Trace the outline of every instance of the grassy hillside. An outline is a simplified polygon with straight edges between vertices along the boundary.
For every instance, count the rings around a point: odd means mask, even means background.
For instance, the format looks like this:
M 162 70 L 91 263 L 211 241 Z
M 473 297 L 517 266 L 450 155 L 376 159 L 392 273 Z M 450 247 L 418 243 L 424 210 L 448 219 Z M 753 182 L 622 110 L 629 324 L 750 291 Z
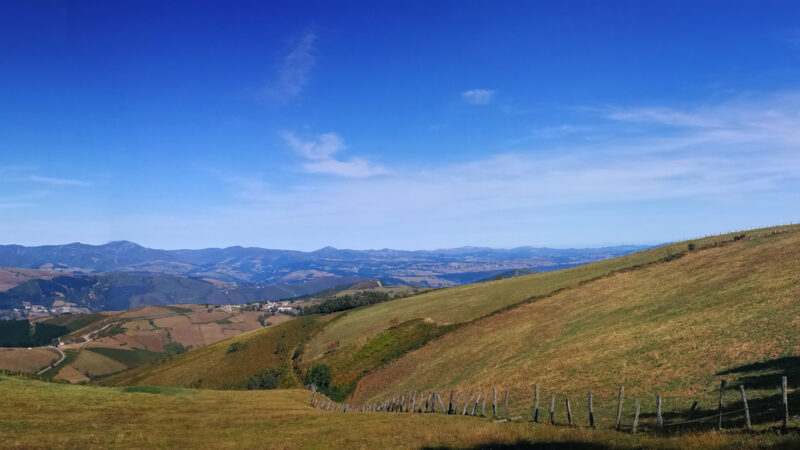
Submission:
M 511 413 L 528 413 L 533 396 L 533 383 L 539 383 L 548 404 L 550 394 L 558 394 L 559 415 L 563 415 L 563 395 L 570 395 L 578 422 L 586 423 L 585 396 L 590 390 L 595 392 L 595 408 L 601 411 L 601 424 L 609 425 L 618 387 L 624 384 L 630 405 L 634 396 L 642 399 L 644 412 L 653 413 L 656 393 L 665 397 L 665 410 L 685 412 L 693 400 L 699 400 L 701 408 L 715 409 L 719 379 L 726 377 L 734 390 L 743 382 L 753 397 L 771 397 L 774 402 L 781 375 L 788 375 L 792 386 L 800 385 L 800 257 L 800 234 L 796 227 L 752 231 L 724 238 L 726 244 L 702 248 L 708 241 L 695 241 L 695 249 L 675 258 L 630 271 L 622 271 L 470 323 L 367 375 L 359 384 L 353 402 L 357 403 L 422 389 L 488 392 L 494 387 L 511 390 Z M 730 391 L 725 401 L 738 402 L 738 392 Z M 672 249 L 689 248 L 686 242 Z
M 104 382 L 111 385 L 126 385 L 141 384 L 165 386 L 206 388 L 213 389 L 240 389 L 248 387 L 248 382 L 254 377 L 267 371 L 280 370 L 280 387 L 296 387 L 300 384 L 294 375 L 292 361 L 299 356 L 303 345 L 321 321 L 327 321 L 331 317 L 307 316 L 262 329 L 250 332 L 175 357 L 163 364 L 155 366 L 148 366 L 112 377 Z
M 305 357 L 306 361 L 320 357 L 327 352 L 330 344 L 335 343 L 341 348 L 354 343 L 362 344 L 365 340 L 392 326 L 393 321 L 403 322 L 418 318 L 430 320 L 440 325 L 468 322 L 504 308 L 535 298 L 548 295 L 559 290 L 575 287 L 581 283 L 604 276 L 616 271 L 623 270 L 667 259 L 686 251 L 687 243 L 676 243 L 612 259 L 558 271 L 541 273 L 509 279 L 468 285 L 431 291 L 422 294 L 351 312 L 330 324 L 327 328 L 312 339 Z M 698 247 L 710 246 L 720 242 L 730 241 L 736 234 L 730 234 L 694 240 Z
M 278 448 L 462 448 L 495 447 L 538 444 L 545 448 L 581 448 L 595 450 L 609 448 L 730 448 L 753 449 L 774 446 L 789 448 L 798 445 L 797 434 L 780 436 L 773 434 L 707 433 L 678 437 L 633 436 L 623 433 L 520 423 L 495 423 L 475 418 L 435 414 L 331 413 L 309 407 L 310 393 L 302 390 L 280 390 L 252 392 L 199 390 L 150 387 L 108 388 L 64 385 L 0 376 L 0 440 L 5 448 Z

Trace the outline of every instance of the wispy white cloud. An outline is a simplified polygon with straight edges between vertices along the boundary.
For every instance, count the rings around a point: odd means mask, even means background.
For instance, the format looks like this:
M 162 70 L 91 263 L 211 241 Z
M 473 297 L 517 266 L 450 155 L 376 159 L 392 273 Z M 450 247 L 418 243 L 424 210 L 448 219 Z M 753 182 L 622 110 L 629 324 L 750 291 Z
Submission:
M 293 133 L 287 131 L 280 134 L 286 144 L 296 153 L 307 161 L 301 165 L 305 173 L 332 174 L 350 178 L 364 178 L 387 173 L 387 169 L 381 166 L 374 165 L 363 159 L 355 157 L 348 160 L 339 160 L 334 157 L 335 154 L 345 149 L 346 147 L 340 137 L 334 133 L 325 133 L 311 140 L 302 140 Z
M 294 99 L 300 95 L 308 84 L 311 72 L 316 64 L 315 45 L 318 36 L 313 31 L 306 31 L 298 40 L 287 55 L 283 57 L 278 66 L 275 78 L 263 89 L 262 96 L 267 100 L 275 102 L 283 102 Z
M 403 233 L 428 236 L 460 236 L 460 243 L 479 243 L 489 227 L 506 230 L 519 241 L 526 234 L 522 227 L 538 220 L 553 221 L 550 211 L 587 211 L 627 205 L 678 201 L 708 204 L 734 204 L 744 198 L 786 194 L 788 186 L 800 186 L 800 104 L 792 93 L 768 99 L 743 99 L 701 108 L 674 109 L 665 107 L 619 108 L 599 113 L 613 130 L 614 122 L 630 126 L 648 125 L 649 134 L 613 136 L 589 143 L 579 139 L 560 143 L 557 151 L 547 151 L 538 144 L 529 149 L 474 160 L 421 168 L 399 167 L 379 178 L 306 180 L 288 188 L 265 189 L 263 182 L 249 181 L 252 203 L 225 211 L 232 217 L 245 216 L 250 223 L 269 223 L 277 228 L 315 230 L 314 223 L 325 223 L 325 230 L 358 230 L 365 234 L 375 230 L 375 242 L 385 239 L 386 233 Z M 374 173 L 374 168 L 365 162 L 335 160 L 335 156 L 346 147 L 335 133 L 304 140 L 292 134 L 283 134 L 287 143 L 307 161 L 304 168 L 308 172 L 338 173 L 352 177 Z M 650 123 L 670 126 L 664 129 L 649 127 Z M 560 130 L 569 136 L 574 129 Z M 753 208 L 753 204 L 742 203 L 742 207 Z M 407 212 L 413 211 L 413 222 Z
M 29 175 L 26 179 L 32 182 L 39 183 L 47 185 L 56 186 L 62 186 L 85 187 L 91 186 L 91 183 L 85 181 L 73 179 L 49 177 L 36 175 Z
M 496 92 L 495 90 L 485 89 L 472 89 L 464 91 L 461 95 L 462 99 L 468 103 L 476 105 L 485 105 L 491 103 L 494 99 Z

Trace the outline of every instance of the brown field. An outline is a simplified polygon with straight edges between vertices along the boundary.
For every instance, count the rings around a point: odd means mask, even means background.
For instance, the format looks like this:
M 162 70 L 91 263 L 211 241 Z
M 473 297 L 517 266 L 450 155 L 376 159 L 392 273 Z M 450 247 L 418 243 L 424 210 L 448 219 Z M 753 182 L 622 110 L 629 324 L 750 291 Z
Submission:
M 153 319 L 153 323 L 158 327 L 163 328 L 168 328 L 177 329 L 187 327 L 191 327 L 193 321 L 188 317 L 184 315 L 176 315 L 174 316 L 164 317 Z
M 201 312 L 197 312 L 189 316 L 192 322 L 196 324 L 204 324 L 221 320 L 228 318 L 232 314 L 222 311 L 218 311 L 208 312 L 205 311 Z
M 149 320 L 135 320 L 133 321 L 125 322 L 123 325 L 124 328 L 129 331 L 151 331 L 156 328 L 151 324 Z
M 0 348 L 0 369 L 29 372 L 34 372 L 60 359 L 60 354 L 55 350 L 48 348 Z
M 191 304 L 172 309 L 160 306 L 147 307 L 134 310 L 105 314 L 106 318 L 74 332 L 62 339 L 67 343 L 64 348 L 81 352 L 86 348 L 113 348 L 128 349 L 139 348 L 154 352 L 165 352 L 164 345 L 174 342 L 182 344 L 185 349 L 196 349 L 237 335 L 248 331 L 263 328 L 257 319 L 264 313 L 257 311 L 242 312 L 235 308 L 230 314 L 221 310 L 209 313 L 204 305 Z M 117 367 L 95 367 L 82 360 L 84 366 L 91 367 L 90 371 L 94 374 L 115 372 Z M 288 320 L 293 317 L 280 314 L 268 319 L 274 324 Z M 91 353 L 89 361 L 96 361 L 99 355 Z M 152 319 L 143 319 L 150 316 L 159 316 Z M 82 372 L 86 367 L 77 367 Z M 110 333 L 118 333 L 111 336 L 106 336 Z M 88 335 L 89 341 L 83 341 Z
M 127 366 L 117 361 L 91 351 L 80 351 L 75 361 L 69 364 L 75 369 L 82 374 L 90 373 L 95 376 L 103 375 L 111 373 L 116 373 L 127 369 Z
M 129 335 L 143 345 L 144 345 L 147 350 L 154 352 L 164 352 L 163 345 L 169 342 L 166 332 L 162 330 L 155 330 L 157 331 L 135 332 L 130 332 Z
M 145 307 L 124 312 L 118 317 L 126 319 L 164 315 L 173 314 L 174 312 L 168 309 L 162 307 L 156 306 L 147 306 Z
M 70 365 L 66 365 L 55 375 L 54 380 L 60 380 L 75 384 L 76 383 L 88 382 L 90 379 Z
M 143 344 L 131 336 L 124 334 L 118 334 L 112 337 L 113 340 L 119 343 L 119 348 L 124 348 L 129 349 L 136 348 L 140 348 L 144 349 L 145 347 Z
M 203 336 L 198 325 L 193 325 L 186 319 L 189 324 L 185 326 L 181 326 L 170 329 L 170 334 L 173 341 L 181 343 L 185 348 L 199 348 L 206 344 L 204 344 Z
M 201 334 L 203 338 L 204 345 L 208 345 L 227 339 L 221 328 L 218 324 L 214 323 L 210 323 L 208 324 L 202 324 L 198 325 Z

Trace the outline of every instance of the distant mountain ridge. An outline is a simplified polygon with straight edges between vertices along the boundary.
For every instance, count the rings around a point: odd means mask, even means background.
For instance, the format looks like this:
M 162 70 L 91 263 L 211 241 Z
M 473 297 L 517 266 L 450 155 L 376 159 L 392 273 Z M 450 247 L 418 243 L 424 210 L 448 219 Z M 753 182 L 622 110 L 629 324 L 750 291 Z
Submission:
M 51 277 L 30 279 L 0 293 L 0 318 L 20 318 L 63 313 L 76 313 L 94 311 L 113 311 L 153 305 L 174 305 L 198 303 L 217 304 L 235 304 L 298 297 L 315 293 L 332 287 L 335 282 L 336 286 L 351 284 L 360 281 L 358 277 L 345 277 L 316 279 L 307 283 L 286 285 L 258 285 L 247 283 L 222 282 L 215 280 L 158 274 L 142 274 L 112 272 L 97 274 L 59 274 Z
M 347 277 L 351 279 L 375 279 L 391 283 L 414 284 L 433 287 L 449 286 L 477 281 L 508 270 L 525 269 L 540 271 L 558 269 L 619 256 L 650 247 L 629 245 L 612 247 L 577 249 L 563 249 L 524 247 L 509 249 L 496 249 L 481 247 L 466 247 L 450 249 L 405 251 L 388 249 L 372 250 L 352 250 L 327 247 L 310 252 L 243 247 L 238 246 L 192 250 L 165 250 L 148 248 L 129 241 L 114 241 L 99 246 L 79 243 L 30 247 L 18 245 L 0 245 L 0 266 L 48 270 L 72 273 L 94 274 L 112 272 L 176 275 L 198 278 L 210 278 L 223 281 L 267 285 L 305 284 L 313 280 Z

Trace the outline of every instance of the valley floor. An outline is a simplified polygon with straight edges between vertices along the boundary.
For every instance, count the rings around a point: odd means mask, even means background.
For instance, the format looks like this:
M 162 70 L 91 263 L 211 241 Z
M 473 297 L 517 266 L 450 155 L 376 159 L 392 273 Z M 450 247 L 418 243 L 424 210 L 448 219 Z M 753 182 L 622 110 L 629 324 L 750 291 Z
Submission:
M 48 383 L 0 375 L 0 441 L 4 448 L 62 447 L 77 448 L 254 448 L 470 448 L 483 447 L 506 448 L 744 448 L 797 448 L 800 444 L 800 435 L 794 432 L 787 435 L 766 432 L 751 434 L 730 431 L 718 433 L 711 432 L 669 437 L 660 437 L 644 434 L 633 436 L 621 432 L 517 423 L 494 423 L 486 419 L 435 414 L 371 413 L 331 413 L 309 407 L 310 393 L 302 390 L 244 391 L 220 391 L 149 387 L 107 388 Z

